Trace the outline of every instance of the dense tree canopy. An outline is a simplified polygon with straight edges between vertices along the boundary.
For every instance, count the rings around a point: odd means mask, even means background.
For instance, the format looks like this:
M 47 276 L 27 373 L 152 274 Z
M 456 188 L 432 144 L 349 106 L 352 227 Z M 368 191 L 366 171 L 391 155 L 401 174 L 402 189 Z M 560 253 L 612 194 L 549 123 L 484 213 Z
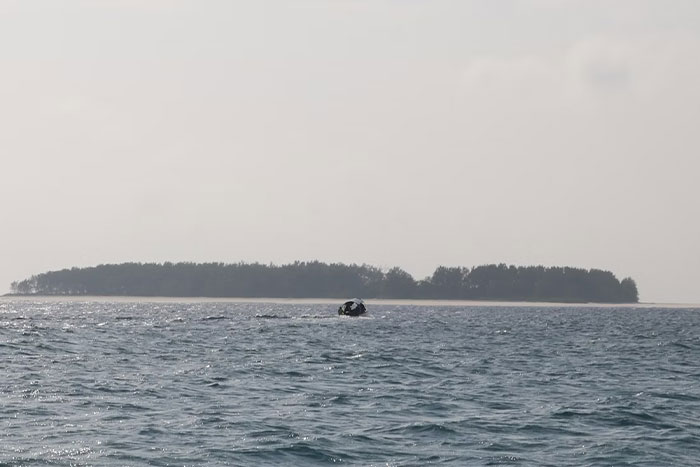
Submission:
M 611 272 L 595 269 L 588 270 L 568 267 L 485 265 L 472 268 L 439 266 L 429 278 L 417 281 L 407 272 L 395 266 L 386 272 L 373 266 L 312 261 L 280 265 L 267 265 L 256 263 L 225 264 L 221 263 L 135 263 L 111 264 L 46 272 L 12 284 L 12 291 L 17 294 L 68 295 L 168 296 L 179 297 L 278 297 L 301 298 L 316 297 L 336 298 L 356 296 L 367 298 L 411 298 L 536 301 L 633 303 L 638 301 L 637 287 L 633 279 L 627 277 L 620 282 Z

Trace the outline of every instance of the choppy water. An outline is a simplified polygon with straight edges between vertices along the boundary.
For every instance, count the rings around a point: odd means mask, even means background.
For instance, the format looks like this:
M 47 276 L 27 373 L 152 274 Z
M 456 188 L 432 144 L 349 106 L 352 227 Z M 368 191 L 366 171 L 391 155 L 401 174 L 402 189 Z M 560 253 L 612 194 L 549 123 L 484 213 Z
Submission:
M 368 318 L 337 317 L 334 305 L 215 303 L 132 303 L 0 301 L 0 465 L 333 465 L 530 465 L 535 466 L 700 465 L 700 310 L 685 309 L 458 307 L 371 305 Z

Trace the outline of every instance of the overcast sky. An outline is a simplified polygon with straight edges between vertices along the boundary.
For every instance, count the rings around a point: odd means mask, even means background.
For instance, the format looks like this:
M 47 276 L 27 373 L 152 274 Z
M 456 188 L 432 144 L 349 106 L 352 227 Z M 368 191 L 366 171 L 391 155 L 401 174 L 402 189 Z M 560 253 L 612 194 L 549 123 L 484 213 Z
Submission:
M 430 274 L 438 265 L 465 266 L 493 263 L 601 268 L 636 279 L 643 301 L 700 302 L 700 2 L 693 0 L 194 0 L 0 0 L 0 292 L 8 292 L 10 282 L 49 270 L 130 261 L 253 261 L 281 263 L 312 259 L 402 267 L 418 279 Z

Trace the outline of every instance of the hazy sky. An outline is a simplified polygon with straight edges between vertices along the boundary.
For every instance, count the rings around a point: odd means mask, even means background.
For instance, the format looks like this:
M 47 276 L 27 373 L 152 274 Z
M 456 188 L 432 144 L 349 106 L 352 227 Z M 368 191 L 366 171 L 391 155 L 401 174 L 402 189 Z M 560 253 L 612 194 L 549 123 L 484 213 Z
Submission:
M 196 0 L 0 0 L 0 292 L 9 291 L 9 282 L 49 270 L 130 261 L 252 261 L 284 263 L 299 259 L 367 263 L 382 267 L 399 266 L 421 279 L 439 265 L 468 266 L 490 263 L 561 265 L 606 269 L 636 279 L 644 301 L 700 302 L 700 3 L 696 0 Z

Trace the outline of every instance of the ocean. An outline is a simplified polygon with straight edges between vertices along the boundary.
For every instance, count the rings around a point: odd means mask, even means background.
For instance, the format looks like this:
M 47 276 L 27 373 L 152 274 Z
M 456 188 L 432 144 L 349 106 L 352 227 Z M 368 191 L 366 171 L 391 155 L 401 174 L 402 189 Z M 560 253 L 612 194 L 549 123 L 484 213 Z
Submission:
M 341 317 L 335 312 L 340 303 L 237 301 L 1 299 L 0 304 L 0 466 L 156 465 L 161 466 L 225 465 L 229 466 L 326 465 L 393 466 L 465 466 L 500 465 L 533 466 L 688 466 L 700 464 L 700 309 L 689 308 L 481 304 L 401 303 L 368 302 L 369 315 L 359 318 Z

